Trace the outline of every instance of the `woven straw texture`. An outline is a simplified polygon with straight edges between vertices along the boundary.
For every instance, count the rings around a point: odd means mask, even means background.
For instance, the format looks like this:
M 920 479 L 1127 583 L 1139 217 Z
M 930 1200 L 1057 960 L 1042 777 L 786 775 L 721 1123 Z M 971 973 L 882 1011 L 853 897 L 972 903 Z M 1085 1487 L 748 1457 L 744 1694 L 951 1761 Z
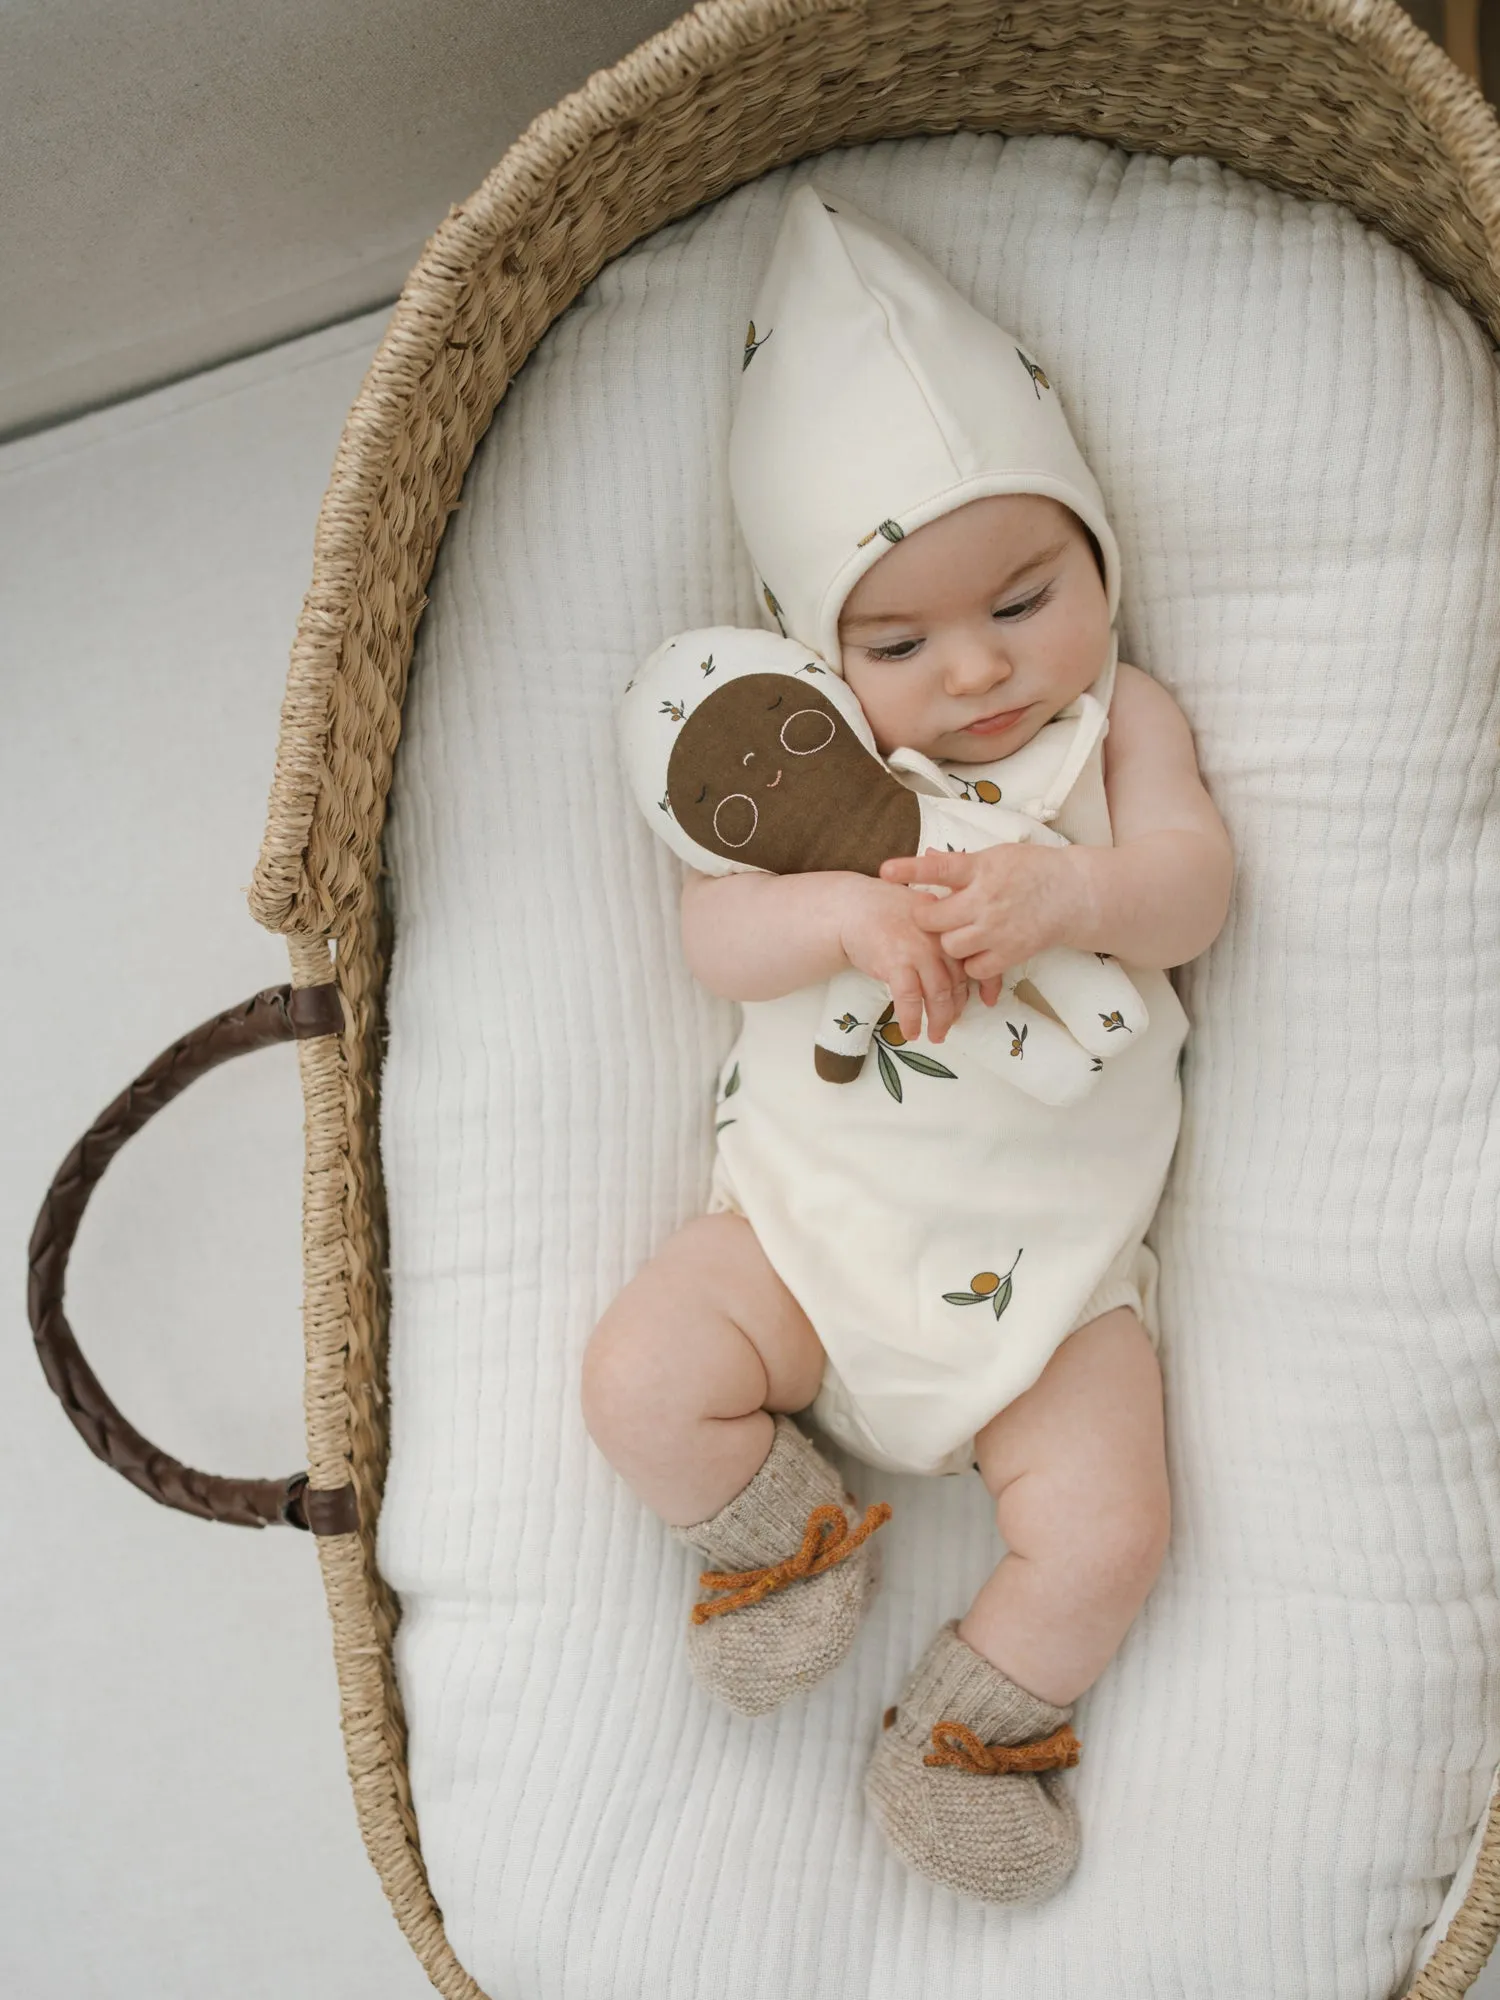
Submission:
M 373 1546 L 385 1466 L 383 1237 L 377 1098 L 386 941 L 380 889 L 380 842 L 409 662 L 436 551 L 473 453 L 510 381 L 552 322 L 611 258 L 665 223 L 773 168 L 828 148 L 953 129 L 1073 133 L 1168 156 L 1201 154 L 1301 196 L 1336 200 L 1395 240 L 1500 342 L 1500 129 L 1478 93 L 1388 0 L 913 0 L 712 0 L 535 121 L 472 198 L 449 213 L 412 274 L 346 425 L 319 521 L 312 577 L 292 653 L 266 836 L 250 897 L 257 919 L 289 935 L 294 985 L 327 980 L 331 944 L 351 1026 L 345 1038 L 299 1044 L 307 1119 L 304 1231 L 309 1469 L 314 1487 L 357 1486 L 361 1532 L 318 1540 L 333 1624 L 347 1754 L 363 1835 L 399 1921 L 440 1993 L 484 2000 L 450 1948 L 424 1872 L 406 1781 L 404 1727 L 390 1659 L 396 1609 L 374 1566 Z M 1447 2000 L 1468 1990 L 1500 1929 L 1500 1818 L 1492 1816 L 1471 1890 L 1411 1992 L 1412 2000 Z

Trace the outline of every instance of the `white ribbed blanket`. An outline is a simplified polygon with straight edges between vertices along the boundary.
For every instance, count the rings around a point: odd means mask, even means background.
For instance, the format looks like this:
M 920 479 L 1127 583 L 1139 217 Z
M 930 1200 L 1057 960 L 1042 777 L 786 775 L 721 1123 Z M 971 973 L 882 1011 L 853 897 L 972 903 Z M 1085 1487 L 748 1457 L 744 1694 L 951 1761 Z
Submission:
M 810 1698 L 753 1724 L 716 1709 L 688 1680 L 682 1645 L 694 1565 L 594 1452 L 577 1409 L 578 1360 L 597 1313 L 640 1262 L 705 1200 L 713 1083 L 734 1011 L 694 989 L 676 944 L 677 867 L 629 805 L 615 757 L 612 703 L 632 663 L 675 628 L 757 618 L 729 507 L 723 449 L 747 306 L 797 167 L 686 218 L 610 266 L 551 332 L 498 413 L 444 544 L 415 664 L 390 832 L 397 929 L 382 1131 L 391 1202 L 393 1447 L 380 1557 L 405 1606 L 398 1651 L 422 1844 L 454 1947 L 495 2000 L 1098 2000 L 1380 2000 L 1399 1991 L 1471 1843 L 1500 1753 L 1499 1132 L 1500 592 L 1496 368 L 1474 323 L 1383 239 L 1332 206 L 1302 204 L 1201 161 L 1134 157 L 1085 141 L 955 135 L 825 156 L 816 177 L 900 230 L 1046 362 L 1120 533 L 1125 650 L 1178 696 L 1239 856 L 1231 918 L 1210 954 L 1175 976 L 1190 1017 L 1183 1134 L 1157 1227 L 1175 1532 L 1163 1575 L 1117 1658 L 1078 1710 L 1084 1857 L 1066 1892 L 1040 1909 L 983 1910 L 906 1876 L 863 1813 L 858 1785 L 882 1710 L 938 1622 L 961 1611 L 1000 1553 L 980 1482 L 889 1479 L 852 1467 L 856 1493 L 892 1500 L 884 1590 L 850 1660 Z

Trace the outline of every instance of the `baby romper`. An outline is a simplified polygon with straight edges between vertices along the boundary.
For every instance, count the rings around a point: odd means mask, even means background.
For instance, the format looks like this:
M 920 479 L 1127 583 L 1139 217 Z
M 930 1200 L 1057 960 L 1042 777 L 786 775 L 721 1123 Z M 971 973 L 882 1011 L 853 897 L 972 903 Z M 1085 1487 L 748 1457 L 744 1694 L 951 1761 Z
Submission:
M 1065 1109 L 1045 1106 L 945 1042 L 888 1040 L 851 1085 L 826 1084 L 808 1060 L 824 987 L 744 1006 L 744 1026 L 720 1077 L 717 1148 L 709 1210 L 745 1214 L 768 1258 L 808 1316 L 829 1357 L 811 1421 L 865 1462 L 892 1471 L 952 1474 L 972 1465 L 974 1432 L 1034 1382 L 1069 1331 L 1116 1305 L 1133 1305 L 1155 1342 L 1155 1257 L 1142 1239 L 1160 1198 L 1181 1121 L 1177 1063 L 1189 1023 L 1165 972 L 1125 966 L 1147 1007 L 1150 1023 L 1135 1044 L 1103 1066 L 1091 1094 Z M 1101 757 L 1115 668 L 1112 660 L 1084 703 L 1073 703 L 1011 757 L 988 764 L 941 766 L 955 797 L 988 781 L 1007 803 L 1085 844 L 1112 844 Z

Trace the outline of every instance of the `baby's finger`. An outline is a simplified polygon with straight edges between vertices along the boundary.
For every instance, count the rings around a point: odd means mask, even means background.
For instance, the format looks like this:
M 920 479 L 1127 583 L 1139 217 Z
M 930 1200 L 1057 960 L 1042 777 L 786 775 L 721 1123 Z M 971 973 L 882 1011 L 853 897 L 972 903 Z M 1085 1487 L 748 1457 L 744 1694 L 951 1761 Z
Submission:
M 999 976 L 984 978 L 979 981 L 980 999 L 984 1005 L 992 1007 L 997 1004 L 1003 987 L 1003 980 Z
M 970 977 L 976 976 L 968 969 L 975 954 L 981 952 L 985 946 L 984 935 L 977 925 L 969 924 L 943 932 L 939 941 L 944 952 L 951 958 L 963 964 Z
M 925 988 L 916 967 L 907 967 L 890 982 L 890 987 L 896 1022 L 902 1034 L 909 1040 L 919 1034 L 922 1028 Z
M 961 888 L 974 878 L 974 859 L 968 852 L 952 850 L 929 850 L 922 855 L 894 857 L 882 863 L 880 872 L 882 879 L 910 884 L 927 883 Z
M 984 950 L 965 959 L 964 968 L 968 977 L 980 982 L 981 994 L 988 1004 L 993 1004 L 988 997 L 991 990 L 998 996 L 1003 984 L 1003 977 L 1008 968 L 998 953 L 992 950 Z
M 941 953 L 934 953 L 931 963 L 923 966 L 923 984 L 927 1010 L 927 1036 L 933 1042 L 941 1042 L 961 1013 L 968 991 L 968 981 L 961 968 L 949 961 Z
M 975 914 L 970 893 L 966 890 L 944 897 L 933 897 L 922 895 L 913 899 L 912 919 L 917 927 L 933 935 L 946 928 L 953 929 L 974 920 Z

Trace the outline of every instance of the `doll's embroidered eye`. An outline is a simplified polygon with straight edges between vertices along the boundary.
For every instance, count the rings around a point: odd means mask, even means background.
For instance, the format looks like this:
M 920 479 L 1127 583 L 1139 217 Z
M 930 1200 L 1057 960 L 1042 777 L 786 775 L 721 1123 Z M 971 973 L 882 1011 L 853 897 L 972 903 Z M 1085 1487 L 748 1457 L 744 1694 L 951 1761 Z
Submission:
M 721 801 L 714 814 L 712 823 L 715 834 L 724 846 L 738 848 L 747 845 L 754 835 L 758 824 L 758 809 L 751 798 L 744 794 L 733 794 Z M 740 827 L 747 829 L 741 834 Z
M 834 720 L 820 709 L 803 709 L 792 714 L 782 726 L 780 733 L 781 745 L 792 755 L 810 755 L 826 747 L 834 739 L 835 727 Z

